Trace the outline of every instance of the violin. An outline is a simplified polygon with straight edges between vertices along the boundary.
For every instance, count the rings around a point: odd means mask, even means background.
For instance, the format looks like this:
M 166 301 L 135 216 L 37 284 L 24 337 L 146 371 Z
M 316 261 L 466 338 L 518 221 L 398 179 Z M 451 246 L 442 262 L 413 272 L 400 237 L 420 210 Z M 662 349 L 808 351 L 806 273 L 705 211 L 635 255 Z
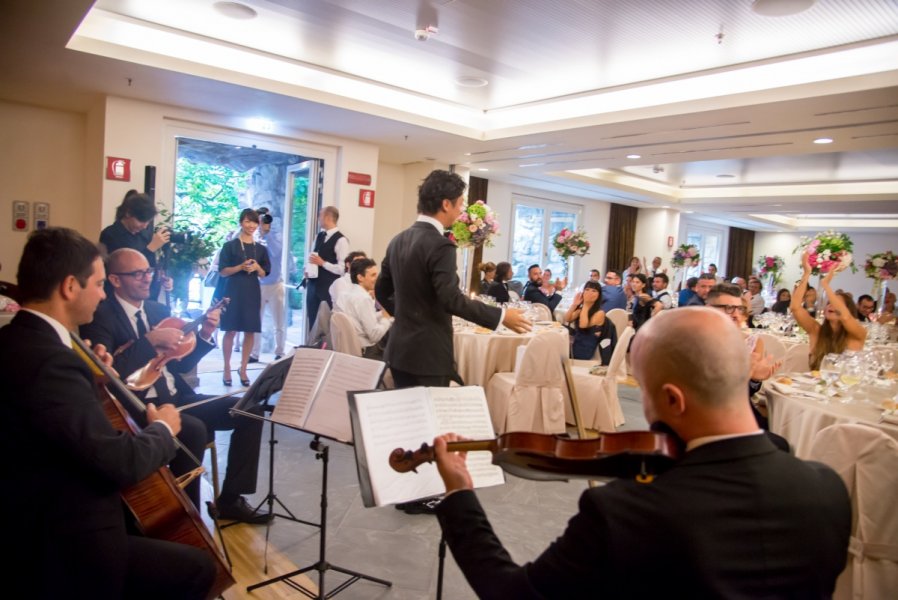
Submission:
M 159 351 L 156 356 L 145 365 L 128 376 L 125 381 L 128 388 L 134 391 L 142 391 L 152 387 L 161 375 L 163 367 L 172 360 L 179 360 L 188 355 L 196 348 L 196 331 L 201 325 L 210 311 L 220 308 L 226 307 L 229 302 L 230 298 L 222 298 L 210 306 L 208 310 L 195 320 L 188 322 L 176 317 L 168 317 L 159 322 L 155 328 L 169 328 L 180 329 L 183 335 L 181 341 L 173 348 Z
M 555 481 L 576 478 L 593 479 L 600 477 L 634 477 L 641 482 L 648 483 L 657 475 L 673 465 L 682 452 L 681 442 L 676 436 L 666 433 L 650 431 L 632 431 L 612 433 L 602 433 L 596 439 L 570 439 L 557 435 L 526 432 L 509 432 L 490 440 L 448 442 L 449 451 L 490 451 L 493 455 L 492 462 L 508 473 L 530 480 Z M 435 460 L 434 448 L 426 443 L 414 451 L 397 448 L 390 453 L 389 464 L 395 471 L 403 473 L 416 470 L 421 464 Z

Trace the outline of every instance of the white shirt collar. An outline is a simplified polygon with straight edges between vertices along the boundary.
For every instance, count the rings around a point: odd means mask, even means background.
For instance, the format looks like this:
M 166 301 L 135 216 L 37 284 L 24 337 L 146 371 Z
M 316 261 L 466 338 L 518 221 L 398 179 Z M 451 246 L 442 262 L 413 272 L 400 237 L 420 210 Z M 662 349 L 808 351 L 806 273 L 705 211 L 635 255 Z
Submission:
M 328 239 L 334 234 L 338 231 L 338 227 L 333 227 L 333 228 L 325 230 L 325 239 Z
M 430 216 L 422 214 L 419 214 L 416 220 L 418 222 L 423 222 L 428 223 L 434 226 L 442 236 L 445 230 L 443 225 L 436 219 Z
M 136 307 L 116 294 L 114 294 L 115 299 L 117 300 L 124 310 L 126 314 L 130 320 L 134 321 L 136 313 L 144 310 L 144 303 L 145 302 L 141 301 L 139 306 Z M 143 317 L 146 318 L 145 312 L 143 312 Z
M 704 445 L 728 439 L 758 435 L 764 434 L 764 430 L 758 429 L 757 431 L 749 433 L 725 434 L 726 435 L 707 436 L 693 439 L 687 443 L 686 448 L 687 452 Z
M 57 334 L 62 344 L 71 348 L 72 339 L 70 333 L 63 324 L 46 314 L 31 309 L 23 308 L 22 310 L 39 317 L 49 324 Z

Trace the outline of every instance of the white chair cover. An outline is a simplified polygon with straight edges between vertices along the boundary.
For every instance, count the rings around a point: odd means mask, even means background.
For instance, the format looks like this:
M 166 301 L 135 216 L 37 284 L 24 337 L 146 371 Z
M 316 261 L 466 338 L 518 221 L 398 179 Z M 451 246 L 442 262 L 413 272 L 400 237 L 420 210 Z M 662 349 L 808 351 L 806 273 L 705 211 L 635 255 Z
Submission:
M 563 393 L 564 377 L 561 360 L 567 357 L 568 342 L 566 333 L 546 332 L 535 336 L 526 347 L 515 373 L 496 373 L 491 377 L 486 390 L 487 401 L 495 431 L 501 433 L 512 431 L 525 431 L 543 433 L 563 433 L 565 429 L 565 413 Z
M 549 321 L 553 320 L 552 313 L 548 306 L 540 303 L 531 303 L 531 309 L 534 313 L 538 315 L 536 321 Z
M 785 346 L 776 336 L 766 333 L 762 333 L 757 336 L 759 340 L 763 341 L 765 355 L 771 355 L 778 360 L 784 359 L 787 351 Z
M 619 308 L 609 310 L 606 314 L 606 319 L 610 319 L 614 324 L 619 337 L 621 336 L 628 324 L 628 316 L 626 311 Z
M 355 329 L 351 320 L 346 314 L 339 312 L 334 312 L 331 314 L 330 329 L 335 351 L 360 357 L 362 354 L 361 342 L 356 334 Z
M 780 370 L 782 372 L 806 372 L 810 370 L 809 365 L 809 345 L 806 343 L 801 343 L 792 347 L 787 350 L 783 360 L 783 364 Z
M 859 424 L 835 424 L 821 430 L 815 435 L 809 458 L 827 464 L 841 476 L 847 487 L 852 501 L 852 535 L 850 540 L 848 564 L 837 580 L 834 599 L 867 599 L 894 598 L 898 593 L 898 513 L 895 509 L 894 501 L 898 494 L 898 442 L 879 429 Z
M 323 341 L 328 349 L 333 348 L 333 344 L 330 332 L 331 313 L 331 309 L 327 302 L 321 301 L 316 318 L 309 332 L 306 343 L 312 345 L 319 346 Z

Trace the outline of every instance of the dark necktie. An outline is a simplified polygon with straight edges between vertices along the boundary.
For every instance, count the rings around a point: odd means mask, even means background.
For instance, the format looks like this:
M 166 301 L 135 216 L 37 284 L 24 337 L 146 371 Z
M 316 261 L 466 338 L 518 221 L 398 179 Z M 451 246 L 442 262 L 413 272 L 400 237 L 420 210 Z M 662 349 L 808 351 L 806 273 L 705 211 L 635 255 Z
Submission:
M 156 391 L 156 399 L 158 404 L 162 404 L 171 401 L 171 395 L 169 392 L 165 376 L 162 374 L 153 385 L 153 387 Z M 138 310 L 135 314 L 138 335 L 138 339 L 142 338 L 147 334 L 147 329 L 142 316 L 142 311 Z
M 136 324 L 137 326 L 138 340 L 146 335 L 147 331 L 142 315 L 142 311 L 138 310 L 135 314 Z

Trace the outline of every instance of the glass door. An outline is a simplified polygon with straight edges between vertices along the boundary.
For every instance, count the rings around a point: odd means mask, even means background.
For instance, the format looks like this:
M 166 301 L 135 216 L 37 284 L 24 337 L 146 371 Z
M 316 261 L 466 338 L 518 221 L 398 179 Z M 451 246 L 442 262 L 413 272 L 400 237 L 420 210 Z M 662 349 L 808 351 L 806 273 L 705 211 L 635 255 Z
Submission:
M 321 160 L 309 160 L 287 168 L 287 173 L 284 248 L 289 250 L 284 253 L 284 260 L 295 261 L 295 266 L 285 264 L 283 273 L 292 273 L 288 282 L 287 308 L 288 328 L 287 339 L 290 344 L 298 346 L 304 344 L 307 332 L 305 314 L 305 289 L 296 287 L 302 281 L 306 258 L 308 256 L 317 226 L 317 218 L 320 202 L 320 186 Z
M 565 261 L 555 250 L 552 241 L 563 228 L 575 228 L 580 214 L 580 208 L 538 199 L 523 198 L 514 200 L 514 214 L 512 244 L 510 255 L 513 268 L 514 278 L 526 283 L 528 266 L 538 264 L 544 269 L 551 269 L 553 277 L 560 277 L 565 270 Z

